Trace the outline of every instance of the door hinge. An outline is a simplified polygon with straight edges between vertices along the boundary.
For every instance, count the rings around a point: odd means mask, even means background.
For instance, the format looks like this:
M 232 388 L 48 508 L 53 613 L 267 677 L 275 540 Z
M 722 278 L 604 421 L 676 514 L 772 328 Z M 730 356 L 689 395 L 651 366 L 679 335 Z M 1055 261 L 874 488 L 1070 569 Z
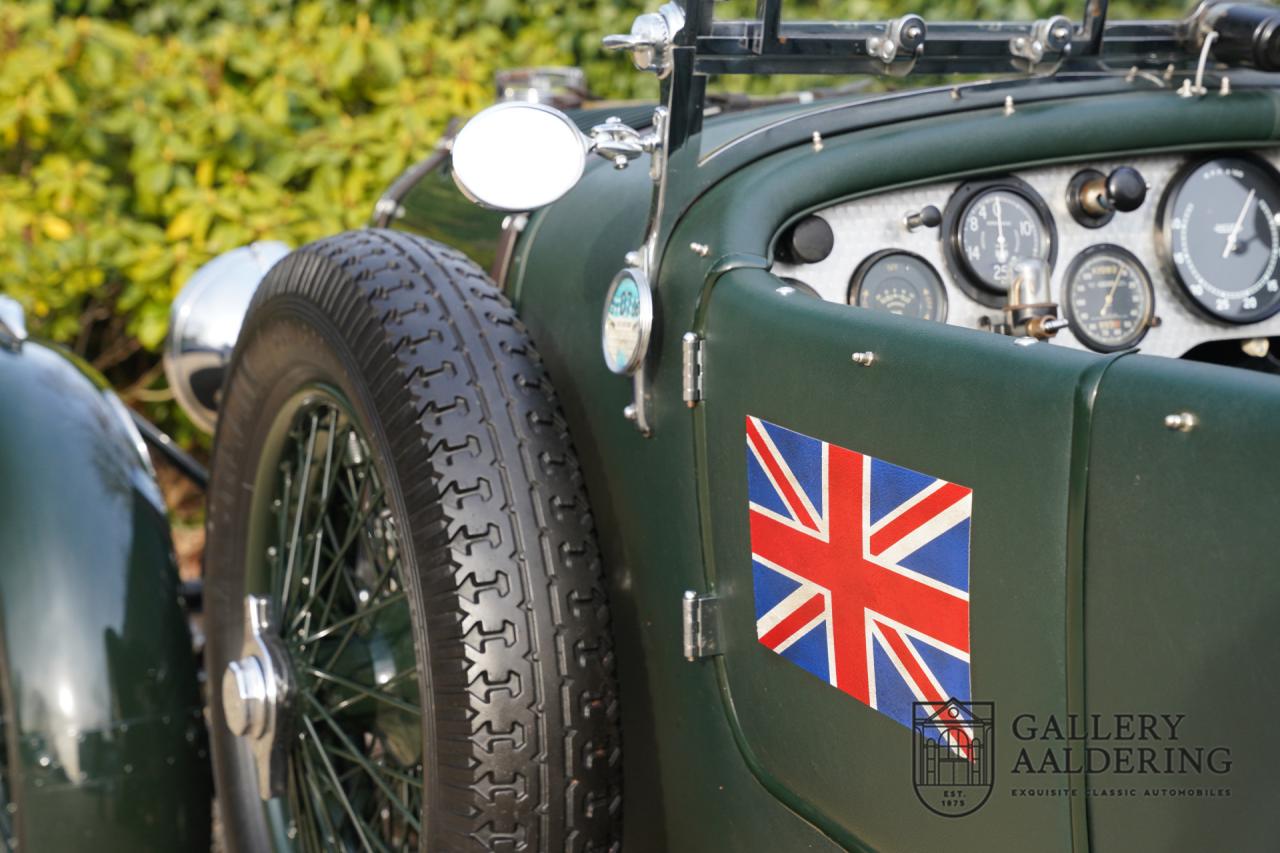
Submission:
M 693 661 L 721 654 L 719 631 L 719 600 L 716 596 L 708 594 L 700 595 L 692 591 L 685 591 L 682 602 L 683 647 L 686 660 Z
M 682 339 L 682 373 L 683 381 L 682 398 L 690 408 L 703 398 L 704 353 L 704 340 L 694 332 L 687 332 Z

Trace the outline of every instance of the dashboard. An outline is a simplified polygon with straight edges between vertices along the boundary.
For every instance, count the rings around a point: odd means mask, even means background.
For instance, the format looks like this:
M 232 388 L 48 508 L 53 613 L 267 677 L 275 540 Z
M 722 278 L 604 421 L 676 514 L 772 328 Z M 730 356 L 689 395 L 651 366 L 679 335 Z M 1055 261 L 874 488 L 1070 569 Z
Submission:
M 1057 344 L 1101 352 L 1138 348 L 1144 353 L 1178 357 L 1207 342 L 1241 339 L 1251 355 L 1266 355 L 1269 338 L 1280 334 L 1280 151 L 1276 150 L 1147 156 L 1037 168 L 884 192 L 834 204 L 799 220 L 777 237 L 773 272 L 800 291 L 834 302 L 977 329 L 1009 331 L 1039 313 Z

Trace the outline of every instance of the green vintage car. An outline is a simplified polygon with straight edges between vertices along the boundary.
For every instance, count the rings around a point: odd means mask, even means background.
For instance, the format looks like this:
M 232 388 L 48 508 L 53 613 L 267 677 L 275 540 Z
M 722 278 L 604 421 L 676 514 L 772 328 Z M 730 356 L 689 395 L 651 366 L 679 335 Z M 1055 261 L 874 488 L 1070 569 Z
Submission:
M 178 298 L 166 360 L 174 390 L 195 421 L 215 431 L 202 605 L 209 747 L 224 847 L 232 851 L 1271 850 L 1280 834 L 1279 755 L 1249 722 L 1280 701 L 1280 380 L 1280 9 L 1206 1 L 1181 20 L 1108 22 L 1106 0 L 1090 0 L 1079 24 L 1061 16 L 1026 22 L 795 22 L 779 0 L 760 0 L 754 18 L 721 21 L 713 0 L 672 1 L 606 42 L 659 80 L 656 104 L 581 104 L 582 75 L 561 68 L 507 75 L 502 102 L 466 122 L 385 193 L 368 228 L 297 248 L 258 243 L 213 260 Z M 183 734 L 196 699 L 194 666 L 147 666 L 184 645 L 171 568 L 157 542 L 143 461 L 106 475 L 60 456 L 66 480 L 90 482 L 60 516 L 24 500 L 35 459 L 88 438 L 52 432 L 54 352 L 14 334 L 0 374 L 34 401 L 5 416 L 5 543 L 27 536 L 1 587 L 9 831 L 27 849 L 69 849 L 84 820 L 123 848 L 194 849 L 208 806 L 202 732 Z M 767 99 L 708 94 L 708 77 L 740 74 L 958 76 L 949 84 L 871 92 L 833 88 Z M 88 678 L 101 680 L 95 751 L 56 728 Z M 87 426 L 129 438 L 107 391 L 67 377 Z M 96 560 L 67 544 L 104 525 L 107 498 L 134 510 Z M 126 697 L 156 734 L 117 738 Z M 91 575 L 102 600 L 75 593 Z M 160 842 L 143 841 L 143 807 Z

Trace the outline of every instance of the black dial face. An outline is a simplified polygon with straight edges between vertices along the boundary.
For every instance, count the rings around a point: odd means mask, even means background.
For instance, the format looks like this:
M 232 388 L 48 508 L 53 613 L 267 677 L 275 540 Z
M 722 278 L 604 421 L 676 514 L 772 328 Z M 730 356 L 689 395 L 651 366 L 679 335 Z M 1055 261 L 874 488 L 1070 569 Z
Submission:
M 964 209 L 958 223 L 957 241 L 960 259 L 975 282 L 986 289 L 1001 293 L 1006 292 L 1010 283 L 1011 270 L 1016 261 L 1036 259 L 1049 261 L 1052 244 L 1051 228 L 1038 206 L 1032 199 L 1018 189 L 997 187 L 984 190 L 972 198 Z
M 945 321 L 947 306 L 946 293 L 941 277 L 927 261 L 913 254 L 899 251 L 885 251 L 871 256 L 859 266 L 852 279 L 848 300 L 851 305 L 885 311 L 903 316 L 940 322 Z
M 1131 348 L 1141 339 L 1150 325 L 1154 307 L 1154 293 L 1149 275 L 1137 258 L 1121 247 L 1110 245 L 1096 245 L 1085 250 L 1073 260 L 1064 280 L 1064 302 L 1073 333 L 1083 343 L 1096 351 L 1107 352 Z
M 1178 282 L 1194 304 L 1212 316 L 1230 323 L 1244 324 L 1266 319 L 1280 308 L 1280 175 L 1263 162 L 1239 157 L 1220 157 L 1195 165 L 1171 185 L 1160 210 L 1162 251 Z

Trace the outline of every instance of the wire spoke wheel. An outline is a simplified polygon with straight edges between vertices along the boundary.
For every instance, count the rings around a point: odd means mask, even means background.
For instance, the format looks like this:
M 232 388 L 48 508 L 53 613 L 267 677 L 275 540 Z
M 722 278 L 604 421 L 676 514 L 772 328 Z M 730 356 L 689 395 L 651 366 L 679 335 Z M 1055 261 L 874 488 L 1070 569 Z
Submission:
M 214 768 L 227 853 L 272 853 L 526 850 L 532 852 L 612 850 L 621 828 L 619 705 L 603 567 L 581 469 L 549 378 L 512 305 L 472 262 L 444 246 L 393 232 L 370 230 L 339 235 L 295 250 L 263 278 L 242 328 L 220 403 L 208 505 L 206 568 L 207 671 L 223 680 L 209 711 Z
M 269 595 L 293 671 L 295 691 L 291 701 L 294 737 L 289 747 L 284 835 L 300 851 L 411 851 L 419 847 L 424 784 L 421 698 L 408 598 L 404 590 L 399 533 L 368 441 L 335 391 L 311 388 L 299 396 L 296 409 L 281 414 L 288 428 L 277 459 L 265 460 L 258 479 L 272 484 L 262 576 L 249 581 Z

